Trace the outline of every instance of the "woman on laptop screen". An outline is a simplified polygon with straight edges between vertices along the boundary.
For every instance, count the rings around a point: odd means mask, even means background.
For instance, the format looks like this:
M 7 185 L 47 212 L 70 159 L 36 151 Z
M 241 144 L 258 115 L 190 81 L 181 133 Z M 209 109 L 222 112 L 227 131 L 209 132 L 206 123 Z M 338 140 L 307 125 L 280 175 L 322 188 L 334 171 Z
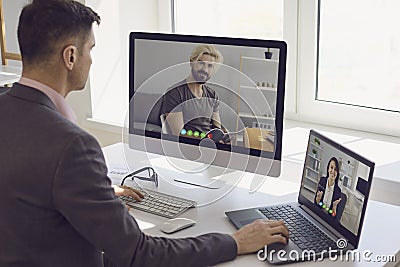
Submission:
M 337 207 L 341 199 L 341 190 L 338 185 L 339 171 L 339 165 L 338 160 L 333 156 L 329 161 L 327 167 L 327 172 L 326 177 L 321 177 L 319 181 L 318 188 L 315 197 L 315 203 L 324 209 L 328 213 L 335 217 L 337 213 Z M 341 218 L 335 218 L 338 220 Z

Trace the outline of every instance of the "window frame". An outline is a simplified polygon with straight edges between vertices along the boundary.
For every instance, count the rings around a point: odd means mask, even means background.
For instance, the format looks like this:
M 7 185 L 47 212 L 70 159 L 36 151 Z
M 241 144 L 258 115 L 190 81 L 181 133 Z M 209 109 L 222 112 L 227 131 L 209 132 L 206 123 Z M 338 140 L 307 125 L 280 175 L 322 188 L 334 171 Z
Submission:
M 283 39 L 287 42 L 288 46 L 287 70 L 285 100 L 285 118 L 287 119 L 346 128 L 350 129 L 395 136 L 400 136 L 400 130 L 392 126 L 392 122 L 400 120 L 400 113 L 378 109 L 332 102 L 321 100 L 316 100 L 318 60 L 319 4 L 320 0 L 307 1 L 285 0 L 284 5 L 284 35 Z M 170 14 L 170 22 L 171 32 L 174 33 L 176 18 L 176 0 L 170 0 L 169 10 Z M 90 112 L 86 111 L 84 117 L 89 125 L 97 119 L 92 118 Z M 88 83 L 89 90 L 91 85 Z
M 297 47 L 298 41 L 298 15 L 299 1 L 295 0 L 284 0 L 284 15 L 283 22 L 284 20 L 283 31 L 283 40 L 285 40 L 288 46 L 287 57 L 286 77 L 285 98 L 285 114 L 297 114 L 297 108 L 297 64 L 298 58 L 297 60 L 298 51 Z M 171 25 L 172 33 L 176 34 L 177 10 L 177 0 L 171 0 Z
M 317 76 L 318 72 L 318 54 L 319 16 L 320 0 L 312 1 L 299 1 L 298 32 L 298 54 L 297 75 L 298 79 L 297 88 L 297 107 L 296 112 L 287 113 L 287 118 L 300 121 L 329 125 L 381 134 L 396 136 L 400 136 L 400 130 L 392 126 L 394 120 L 400 121 L 400 113 L 376 108 L 372 108 L 316 99 L 316 92 L 318 84 Z

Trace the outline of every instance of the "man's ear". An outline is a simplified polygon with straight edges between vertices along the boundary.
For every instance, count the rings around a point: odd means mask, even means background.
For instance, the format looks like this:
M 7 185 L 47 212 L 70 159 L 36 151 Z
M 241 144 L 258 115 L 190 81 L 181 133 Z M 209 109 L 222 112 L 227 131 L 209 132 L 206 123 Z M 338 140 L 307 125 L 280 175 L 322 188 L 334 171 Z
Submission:
M 63 49 L 63 58 L 64 64 L 68 70 L 72 70 L 74 66 L 77 59 L 78 52 L 77 47 L 73 45 L 70 45 Z

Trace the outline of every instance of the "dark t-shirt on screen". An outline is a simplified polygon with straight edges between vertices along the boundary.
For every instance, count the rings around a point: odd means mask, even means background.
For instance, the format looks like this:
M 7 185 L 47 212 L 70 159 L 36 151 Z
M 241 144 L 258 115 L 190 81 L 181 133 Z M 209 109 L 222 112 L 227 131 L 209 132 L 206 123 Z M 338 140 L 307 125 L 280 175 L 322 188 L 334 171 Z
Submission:
M 212 113 L 219 111 L 219 101 L 218 96 L 214 90 L 204 84 L 203 87 L 203 94 L 201 98 L 197 98 L 190 90 L 186 81 L 182 81 L 166 92 L 163 99 L 163 104 L 162 113 L 164 114 L 178 112 L 182 112 L 184 123 L 184 129 L 189 130 L 203 132 L 207 132 L 213 128 L 212 121 Z

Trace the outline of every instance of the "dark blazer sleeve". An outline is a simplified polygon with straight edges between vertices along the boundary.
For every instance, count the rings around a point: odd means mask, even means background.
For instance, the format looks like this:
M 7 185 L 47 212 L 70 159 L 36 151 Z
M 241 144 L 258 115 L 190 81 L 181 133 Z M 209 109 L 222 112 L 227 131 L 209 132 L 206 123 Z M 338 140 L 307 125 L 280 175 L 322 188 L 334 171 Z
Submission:
M 325 177 L 321 177 L 318 184 L 318 187 L 314 196 L 314 203 L 318 205 L 320 204 L 316 202 L 316 198 L 318 191 L 322 191 L 323 193 L 321 197 L 321 201 L 323 199 L 326 187 L 327 178 Z
M 66 141 L 66 145 L 57 168 L 52 192 L 55 206 L 81 235 L 101 251 L 117 266 L 201 266 L 212 265 L 235 258 L 237 253 L 236 243 L 230 235 L 220 234 L 207 234 L 195 238 L 171 239 L 147 236 L 139 228 L 136 222 L 122 203 L 115 195 L 110 180 L 107 176 L 107 169 L 101 149 L 96 140 L 88 134 L 79 134 Z
M 339 199 L 340 197 L 341 199 L 341 191 L 340 187 L 336 184 L 335 185 L 334 190 L 332 198 L 331 209 L 333 206 L 333 202 Z

